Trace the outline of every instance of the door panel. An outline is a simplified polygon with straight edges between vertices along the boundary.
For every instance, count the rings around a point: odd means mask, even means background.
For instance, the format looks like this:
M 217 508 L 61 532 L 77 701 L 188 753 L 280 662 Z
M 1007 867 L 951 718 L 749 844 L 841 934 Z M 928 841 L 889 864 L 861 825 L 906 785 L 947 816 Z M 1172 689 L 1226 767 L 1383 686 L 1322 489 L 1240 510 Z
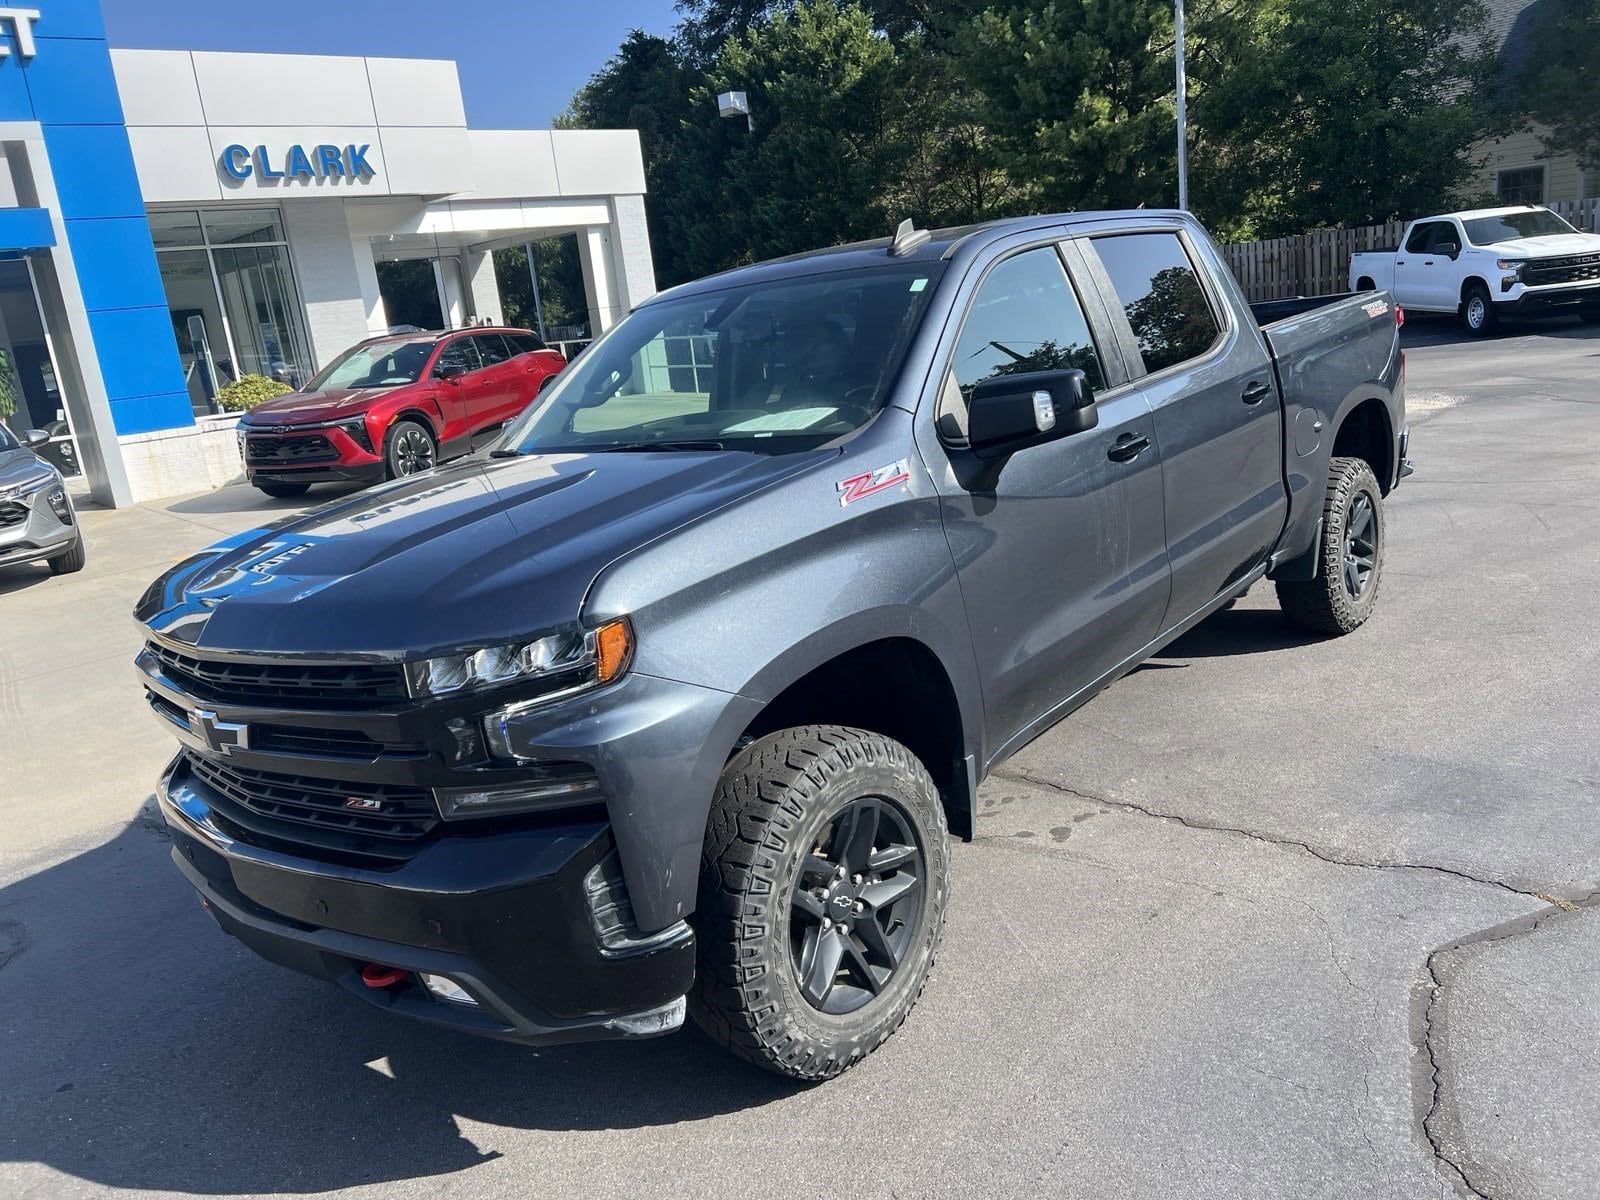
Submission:
M 436 393 L 445 424 L 440 437 L 442 453 L 447 456 L 460 452 L 459 448 L 470 435 L 473 385 L 476 378 L 481 375 L 481 362 L 476 349 L 469 338 L 459 337 L 447 342 L 440 350 L 433 369 L 436 382 Z M 444 367 L 461 367 L 465 373 L 447 379 L 438 377 Z
M 1396 295 L 1401 304 L 1419 309 L 1454 310 L 1458 303 L 1455 261 L 1433 253 L 1431 248 L 1440 241 L 1459 241 L 1459 236 L 1450 222 L 1431 222 L 1413 229 L 1396 261 Z
M 1129 462 L 1115 462 L 1107 455 L 1120 435 L 1152 433 L 1151 415 L 1141 392 L 1126 387 L 1100 395 L 1097 426 L 1091 430 L 1020 451 L 1004 463 L 997 476 L 956 443 L 965 435 L 965 398 L 975 383 L 993 375 L 1078 366 L 1093 386 L 1104 387 L 1106 371 L 1056 249 L 1048 245 L 1004 258 L 990 270 L 974 295 L 944 378 L 936 421 L 919 432 L 939 490 L 946 529 L 961 580 L 976 655 L 983 671 L 992 750 L 998 748 L 1141 647 L 1155 634 L 1167 597 L 1159 448 L 1153 444 Z
M 1088 244 L 1101 263 L 1147 372 L 1139 388 L 1151 411 L 1162 460 L 1166 541 L 1171 573 L 1171 594 L 1162 627 L 1169 627 L 1193 614 L 1263 560 L 1281 531 L 1288 504 L 1282 476 L 1282 418 L 1271 361 L 1258 330 L 1231 328 L 1219 298 L 1209 296 L 1186 243 L 1175 230 L 1094 237 Z M 1209 258 L 1211 271 L 1226 269 Z
M 514 417 L 521 407 L 520 400 L 523 377 L 522 367 L 515 361 L 515 352 L 503 336 L 497 333 L 473 335 L 484 364 L 485 388 L 484 408 L 481 422 L 475 426 L 474 433 L 501 424 Z

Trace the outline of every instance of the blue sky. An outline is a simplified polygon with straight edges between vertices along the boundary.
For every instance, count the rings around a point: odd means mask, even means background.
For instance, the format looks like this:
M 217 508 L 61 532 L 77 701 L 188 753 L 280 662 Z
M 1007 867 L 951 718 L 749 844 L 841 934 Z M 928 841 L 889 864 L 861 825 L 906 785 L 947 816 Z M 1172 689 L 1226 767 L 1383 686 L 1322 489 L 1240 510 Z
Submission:
M 101 0 L 109 40 L 112 47 L 316 53 L 456 59 L 469 123 L 476 128 L 543 128 L 566 105 L 574 91 L 608 59 L 632 27 L 665 36 L 677 23 L 673 0 L 468 0 L 452 5 L 430 0 L 270 0 L 253 3 L 225 0 Z

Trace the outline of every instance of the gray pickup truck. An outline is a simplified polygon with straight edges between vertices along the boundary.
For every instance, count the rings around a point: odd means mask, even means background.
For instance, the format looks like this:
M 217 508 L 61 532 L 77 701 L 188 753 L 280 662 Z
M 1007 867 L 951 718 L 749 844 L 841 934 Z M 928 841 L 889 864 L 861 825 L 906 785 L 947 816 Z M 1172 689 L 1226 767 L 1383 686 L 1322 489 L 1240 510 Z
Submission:
M 527 1043 L 666 1033 L 690 1014 L 711 1037 L 758 1064 L 803 1080 L 835 1076 L 890 1037 L 925 987 L 950 892 L 949 834 L 972 835 L 979 781 L 1027 741 L 1265 576 L 1273 579 L 1287 619 L 1322 634 L 1350 633 L 1371 613 L 1383 565 L 1385 496 L 1409 470 L 1397 317 L 1386 294 L 1280 304 L 1261 325 L 1202 229 L 1184 213 L 1143 211 L 1033 217 L 852 245 L 743 268 L 657 295 L 597 341 L 491 451 L 231 538 L 165 573 L 136 607 L 147 641 L 136 662 L 153 712 L 182 745 L 158 786 L 176 862 L 222 927 L 271 960 L 333 981 L 375 1006 L 452 1028 Z

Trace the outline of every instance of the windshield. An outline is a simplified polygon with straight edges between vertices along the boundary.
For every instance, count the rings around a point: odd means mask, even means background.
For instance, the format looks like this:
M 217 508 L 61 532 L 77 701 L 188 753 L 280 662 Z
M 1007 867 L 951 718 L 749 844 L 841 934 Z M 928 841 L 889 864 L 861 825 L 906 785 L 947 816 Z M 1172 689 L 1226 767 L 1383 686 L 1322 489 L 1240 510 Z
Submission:
M 433 339 L 403 342 L 391 341 L 358 346 L 344 352 L 308 383 L 303 390 L 309 392 L 329 390 L 400 386 L 416 382 L 425 366 L 435 344 Z
M 1578 232 L 1571 225 L 1546 208 L 1528 211 L 1509 213 L 1496 216 L 1470 219 L 1463 222 L 1467 238 L 1473 245 L 1486 246 L 1521 238 L 1568 234 Z
M 861 427 L 882 408 L 943 264 L 923 262 L 764 282 L 649 304 L 628 316 L 566 369 L 544 403 L 532 407 L 506 431 L 498 454 L 638 449 L 731 449 L 779 454 L 812 448 Z
M 0 452 L 14 450 L 20 447 L 20 442 L 4 422 L 0 422 Z

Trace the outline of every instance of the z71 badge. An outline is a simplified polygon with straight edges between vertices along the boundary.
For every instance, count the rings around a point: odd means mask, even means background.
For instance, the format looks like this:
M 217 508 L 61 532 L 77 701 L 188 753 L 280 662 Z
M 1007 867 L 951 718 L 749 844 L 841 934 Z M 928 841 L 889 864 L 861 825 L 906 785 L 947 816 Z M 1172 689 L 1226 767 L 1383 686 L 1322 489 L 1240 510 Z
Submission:
M 890 464 L 837 481 L 836 487 L 840 495 L 840 503 L 843 507 L 874 494 L 907 482 L 910 476 L 908 459 L 903 458 Z

